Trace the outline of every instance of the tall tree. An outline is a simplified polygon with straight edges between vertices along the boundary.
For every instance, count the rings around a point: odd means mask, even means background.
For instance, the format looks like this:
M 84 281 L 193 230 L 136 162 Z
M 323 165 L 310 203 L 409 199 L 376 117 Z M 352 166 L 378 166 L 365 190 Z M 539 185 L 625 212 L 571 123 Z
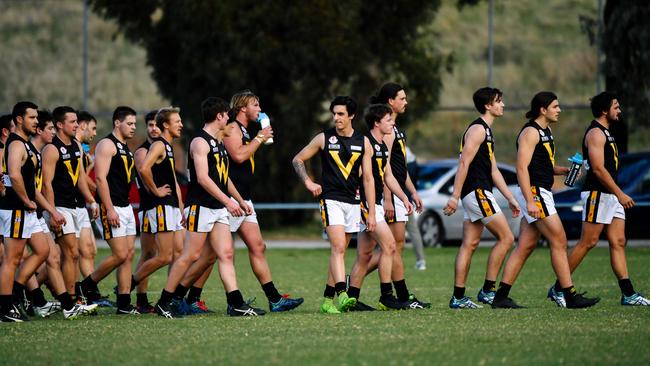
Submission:
M 163 95 L 181 108 L 185 119 L 198 122 L 200 100 L 210 95 L 228 97 L 238 90 L 250 89 L 260 96 L 262 108 L 272 117 L 276 138 L 273 147 L 260 149 L 256 157 L 256 176 L 259 182 L 256 194 L 257 200 L 288 201 L 308 198 L 291 173 L 290 159 L 316 132 L 329 124 L 325 102 L 336 94 L 350 94 L 364 106 L 368 97 L 386 81 L 396 81 L 404 84 L 409 94 L 409 119 L 431 109 L 437 100 L 440 83 L 438 73 L 440 58 L 433 45 L 418 41 L 425 25 L 431 22 L 439 5 L 439 0 L 397 0 L 386 2 L 367 0 L 353 0 L 344 2 L 321 0 L 292 1 L 212 0 L 179 1 L 173 0 L 149 0 L 129 1 L 91 0 L 92 8 L 104 17 L 117 20 L 124 36 L 144 46 L 156 81 Z

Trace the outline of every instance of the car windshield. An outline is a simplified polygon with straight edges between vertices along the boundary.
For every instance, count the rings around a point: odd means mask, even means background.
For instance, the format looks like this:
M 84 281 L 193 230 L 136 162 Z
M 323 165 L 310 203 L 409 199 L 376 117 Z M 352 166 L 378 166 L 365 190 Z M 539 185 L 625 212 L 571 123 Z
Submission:
M 449 171 L 450 167 L 446 166 L 421 166 L 419 172 L 416 190 L 425 190 L 431 188 L 438 180 L 444 174 Z
M 636 160 L 622 160 L 621 164 L 621 168 L 618 173 L 616 180 L 619 186 L 623 188 L 624 190 L 628 188 L 629 185 L 634 183 L 639 176 L 647 170 L 650 164 L 649 160 L 642 159 Z

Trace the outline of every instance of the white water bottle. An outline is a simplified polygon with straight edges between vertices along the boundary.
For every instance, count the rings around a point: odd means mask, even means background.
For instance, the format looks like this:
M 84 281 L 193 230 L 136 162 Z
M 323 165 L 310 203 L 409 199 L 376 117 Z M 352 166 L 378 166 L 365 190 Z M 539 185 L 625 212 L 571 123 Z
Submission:
M 260 123 L 261 129 L 262 129 L 266 128 L 270 126 L 270 119 L 268 115 L 266 113 L 260 112 L 258 116 L 257 122 Z M 274 142 L 272 137 L 263 142 L 265 143 L 263 144 L 269 145 L 273 143 Z

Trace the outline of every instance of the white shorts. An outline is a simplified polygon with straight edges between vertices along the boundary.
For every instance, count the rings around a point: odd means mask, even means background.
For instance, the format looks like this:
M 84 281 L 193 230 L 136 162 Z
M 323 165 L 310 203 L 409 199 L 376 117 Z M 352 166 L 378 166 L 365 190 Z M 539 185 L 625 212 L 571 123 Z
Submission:
M 346 233 L 355 233 L 360 231 L 361 215 L 359 204 L 353 204 L 327 199 L 326 200 L 320 199 L 320 206 L 321 216 L 324 227 L 337 225 L 344 226 Z
M 49 227 L 45 219 L 43 217 L 39 219 L 39 222 L 41 226 L 42 232 L 45 234 L 49 234 L 51 233 L 49 229 Z
M 237 217 L 230 215 L 229 216 L 230 231 L 234 233 L 238 231 L 240 227 L 244 222 L 248 222 L 258 224 L 257 215 L 253 204 L 251 200 L 244 201 L 251 207 L 253 211 L 250 215 L 246 215 Z M 231 200 L 236 201 L 231 196 Z
M 500 213 L 501 211 L 492 193 L 479 188 L 462 197 L 462 203 L 464 210 L 464 220 L 469 220 L 473 222 L 480 220 L 484 225 L 490 222 L 494 217 L 494 215 Z
M 583 206 L 582 221 L 592 223 L 611 224 L 614 218 L 625 220 L 625 212 L 624 208 L 620 203 L 615 195 L 596 191 L 585 191 L 581 193 L 581 198 L 583 201 Z
M 533 198 L 537 206 L 540 210 L 540 219 L 543 219 L 557 213 L 554 203 L 554 198 L 552 192 L 541 187 L 531 186 L 531 191 L 533 195 Z M 520 188 L 518 186 L 514 192 L 515 197 L 520 207 L 521 211 L 529 224 L 539 220 L 529 215 L 527 209 L 527 203 Z
M 92 229 L 89 216 L 88 211 L 85 207 L 81 208 L 77 208 L 78 212 L 77 213 L 80 230 L 81 229 L 87 228 Z
M 131 235 L 136 236 L 136 225 L 135 218 L 131 205 L 123 207 L 113 206 L 119 218 L 120 223 L 118 227 L 112 227 L 108 222 L 106 207 L 102 204 L 100 207 L 100 214 L 99 218 L 102 228 L 102 235 L 105 240 L 109 240 L 113 238 L 117 238 Z
M 40 222 L 35 211 L 17 210 L 0 210 L 0 226 L 2 230 L 1 233 L 3 237 L 17 239 L 27 239 L 31 238 L 32 234 L 42 232 L 42 230 Z
M 56 211 L 58 211 L 65 219 L 66 223 L 58 229 L 54 229 L 51 231 L 55 234 L 55 238 L 59 238 L 65 235 L 71 234 L 75 234 L 76 239 L 80 237 L 80 232 L 81 228 L 80 223 L 80 219 L 79 215 L 82 209 L 78 208 L 55 207 Z M 43 215 L 47 223 L 50 221 L 50 216 L 48 212 L 44 212 Z
M 163 232 L 178 231 L 183 229 L 182 222 L 182 214 L 179 208 L 168 205 L 159 205 L 146 212 L 150 224 L 151 233 L 154 234 L 158 232 Z
M 385 214 L 383 206 L 378 204 L 375 204 L 375 211 L 376 223 L 378 224 L 381 222 L 385 222 Z M 366 229 L 366 221 L 368 214 L 368 212 L 364 203 L 363 202 L 360 204 L 361 212 L 361 218 L 360 231 L 365 231 Z
M 141 234 L 144 233 L 151 233 L 151 228 L 150 223 L 148 217 L 145 213 L 145 211 L 139 211 L 138 213 L 139 231 Z
M 204 233 L 211 232 L 215 224 L 218 223 L 226 225 L 229 225 L 229 214 L 226 208 L 214 209 L 196 205 L 191 205 L 185 208 L 184 212 L 186 219 L 188 231 Z
M 393 219 L 388 220 L 386 221 L 390 223 L 399 222 L 407 222 L 408 218 L 407 211 L 402 200 L 397 197 L 394 193 L 391 197 L 391 201 L 393 204 L 395 214 Z

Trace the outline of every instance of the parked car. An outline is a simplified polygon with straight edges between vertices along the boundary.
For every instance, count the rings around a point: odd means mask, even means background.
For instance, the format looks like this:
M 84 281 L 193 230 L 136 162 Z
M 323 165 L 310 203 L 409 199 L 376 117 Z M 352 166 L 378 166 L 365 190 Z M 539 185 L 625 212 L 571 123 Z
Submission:
M 458 161 L 454 159 L 425 162 L 419 166 L 419 176 L 417 184 L 417 189 L 424 206 L 424 211 L 416 217 L 425 246 L 434 246 L 442 244 L 448 241 L 462 240 L 463 215 L 462 202 L 459 202 L 459 208 L 455 214 L 449 216 L 443 215 L 443 210 L 449 198 L 453 192 L 453 185 L 456 174 Z M 513 232 L 517 236 L 519 232 L 520 217 L 513 218 L 509 209 L 507 201 L 496 188 L 492 191 L 498 204 L 504 213 Z M 511 190 L 517 187 L 516 169 L 510 165 L 498 164 L 505 181 Z M 492 234 L 486 229 L 483 234 L 482 238 L 493 238 Z
M 650 151 L 623 155 L 619 157 L 620 164 L 616 181 L 620 188 L 634 200 L 636 204 L 633 208 L 626 210 L 626 238 L 650 238 L 650 226 L 647 221 L 650 216 Z M 581 231 L 583 204 L 580 198 L 581 187 L 584 181 L 584 173 L 583 178 L 575 184 L 575 188 L 569 189 L 559 192 L 554 195 L 557 210 L 569 239 L 579 239 Z

